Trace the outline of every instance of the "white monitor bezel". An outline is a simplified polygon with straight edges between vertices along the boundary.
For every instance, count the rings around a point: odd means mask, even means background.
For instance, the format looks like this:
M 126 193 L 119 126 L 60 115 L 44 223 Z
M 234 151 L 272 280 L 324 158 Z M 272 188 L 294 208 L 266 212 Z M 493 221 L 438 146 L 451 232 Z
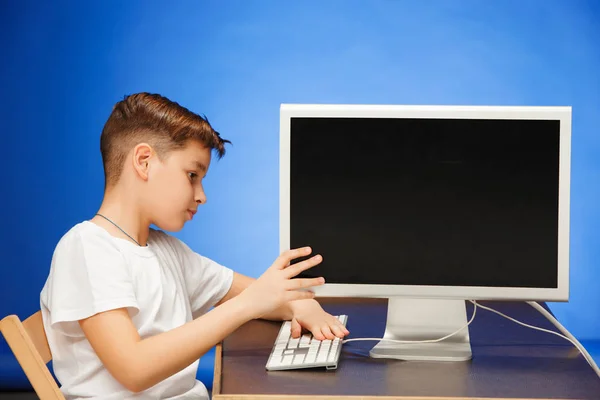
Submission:
M 479 287 L 469 286 L 376 285 L 368 284 L 327 284 L 313 289 L 318 297 L 395 297 L 488 300 L 514 300 L 569 301 L 569 236 L 570 200 L 571 107 L 493 106 L 442 106 L 389 105 L 295 104 L 281 104 L 280 112 L 280 252 L 290 249 L 290 120 L 294 117 L 399 118 L 489 119 L 551 119 L 560 121 L 559 193 L 558 238 L 558 288 Z

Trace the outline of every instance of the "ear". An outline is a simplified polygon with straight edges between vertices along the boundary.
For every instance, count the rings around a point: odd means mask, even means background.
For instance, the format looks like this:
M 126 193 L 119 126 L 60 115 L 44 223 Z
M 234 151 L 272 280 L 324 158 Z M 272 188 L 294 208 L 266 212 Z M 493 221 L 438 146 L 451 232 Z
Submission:
M 144 180 L 148 180 L 151 163 L 157 155 L 149 144 L 145 143 L 140 143 L 134 147 L 132 154 L 132 161 L 134 169 L 140 177 Z

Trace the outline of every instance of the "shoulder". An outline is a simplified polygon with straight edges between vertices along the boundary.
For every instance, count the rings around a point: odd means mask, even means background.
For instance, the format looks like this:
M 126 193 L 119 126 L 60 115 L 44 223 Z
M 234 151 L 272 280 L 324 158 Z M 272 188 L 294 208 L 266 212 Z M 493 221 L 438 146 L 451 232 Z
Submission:
M 83 221 L 73 226 L 61 237 L 56 246 L 54 252 L 54 257 L 75 252 L 99 252 L 105 256 L 112 254 L 116 254 L 120 253 L 118 246 L 108 233 L 102 228 L 89 221 Z
M 148 240 L 151 245 L 157 246 L 161 246 L 168 245 L 177 247 L 184 251 L 190 250 L 188 246 L 185 242 L 178 238 L 168 233 L 158 229 L 151 228 L 149 235 Z
M 149 244 L 158 254 L 162 254 L 166 257 L 172 258 L 173 256 L 177 257 L 179 261 L 185 264 L 191 260 L 189 259 L 194 259 L 201 255 L 193 251 L 185 242 L 178 238 L 161 230 L 151 229 L 148 240 Z
M 161 230 L 157 229 L 150 228 L 149 236 L 148 237 L 148 241 L 149 245 L 156 247 L 166 247 L 164 246 L 174 247 L 172 246 L 178 247 L 182 242 L 177 238 Z
M 153 248 L 155 252 L 164 253 L 170 256 L 174 255 L 181 259 L 187 253 L 188 249 L 184 242 L 172 235 L 161 230 L 151 228 L 149 233 L 148 244 Z

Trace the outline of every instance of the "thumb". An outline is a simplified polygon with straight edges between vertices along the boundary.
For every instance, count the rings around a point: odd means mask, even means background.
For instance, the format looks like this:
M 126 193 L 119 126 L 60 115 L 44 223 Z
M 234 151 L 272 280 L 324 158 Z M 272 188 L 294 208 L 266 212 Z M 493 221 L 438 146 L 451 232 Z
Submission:
M 300 337 L 302 328 L 300 324 L 296 318 L 293 318 L 291 324 L 291 332 L 292 338 L 296 338 Z

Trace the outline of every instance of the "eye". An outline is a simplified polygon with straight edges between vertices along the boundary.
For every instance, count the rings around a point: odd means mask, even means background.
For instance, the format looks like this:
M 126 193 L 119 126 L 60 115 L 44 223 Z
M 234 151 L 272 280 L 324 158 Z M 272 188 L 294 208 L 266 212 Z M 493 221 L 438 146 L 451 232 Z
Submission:
M 194 172 L 188 172 L 188 177 L 189 177 L 191 181 L 193 181 L 199 176 Z

